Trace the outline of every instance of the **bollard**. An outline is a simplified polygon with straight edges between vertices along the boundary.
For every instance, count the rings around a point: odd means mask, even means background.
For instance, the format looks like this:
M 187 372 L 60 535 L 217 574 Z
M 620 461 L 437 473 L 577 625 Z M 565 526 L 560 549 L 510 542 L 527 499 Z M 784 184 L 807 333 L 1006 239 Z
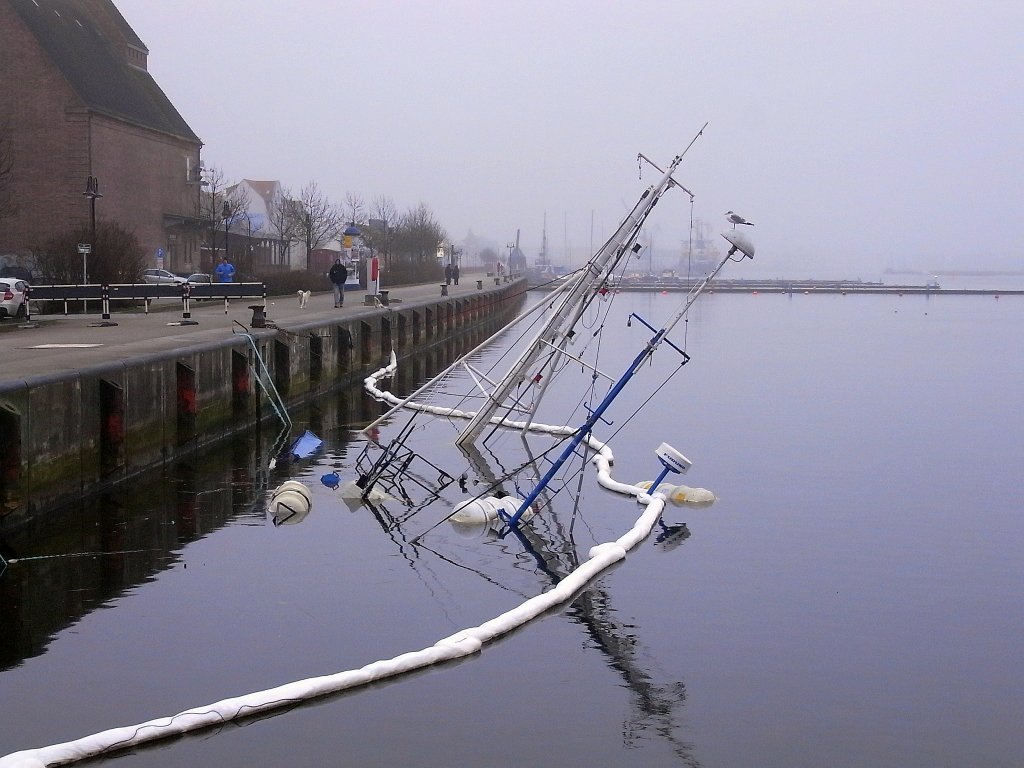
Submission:
M 482 279 L 476 281 L 477 286 L 477 290 L 482 290 L 483 288 L 483 281 Z
M 441 296 L 447 296 L 449 295 L 448 286 L 447 284 L 440 284 L 441 292 Z
M 250 327 L 255 328 L 267 328 L 266 309 L 265 305 L 249 305 L 249 308 L 252 312 L 252 318 L 250 322 Z
M 182 300 L 183 308 L 181 325 L 190 325 L 197 324 L 199 322 L 191 319 L 190 304 L 190 299 L 191 289 L 189 283 L 183 283 L 181 287 Z
M 94 327 L 116 327 L 118 323 L 111 321 L 110 316 L 109 286 L 106 282 L 101 285 L 101 322 L 97 324 L 93 324 Z

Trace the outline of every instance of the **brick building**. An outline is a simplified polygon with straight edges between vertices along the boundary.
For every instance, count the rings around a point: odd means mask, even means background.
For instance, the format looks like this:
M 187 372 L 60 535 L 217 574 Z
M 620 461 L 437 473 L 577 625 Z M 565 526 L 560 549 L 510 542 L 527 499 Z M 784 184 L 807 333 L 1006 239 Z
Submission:
M 89 176 L 97 177 L 102 198 L 96 201 L 97 219 L 111 220 L 135 231 L 151 263 L 161 249 L 168 269 L 187 273 L 198 263 L 203 224 L 198 220 L 200 141 L 147 71 L 148 50 L 110 0 L 0 0 L 0 131 L 5 129 L 13 161 L 11 189 L 18 211 L 12 218 L 0 219 L 0 254 L 26 254 L 52 237 L 89 221 L 89 199 L 83 195 Z

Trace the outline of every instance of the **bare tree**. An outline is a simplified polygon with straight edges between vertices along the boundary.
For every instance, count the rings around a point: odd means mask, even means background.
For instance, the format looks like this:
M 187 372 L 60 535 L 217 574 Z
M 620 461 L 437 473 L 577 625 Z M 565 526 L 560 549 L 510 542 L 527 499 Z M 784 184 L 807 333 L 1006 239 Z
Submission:
M 389 265 L 392 249 L 392 243 L 399 217 L 397 208 L 391 198 L 384 196 L 378 196 L 373 201 L 370 216 L 363 230 L 363 241 L 374 251 L 383 257 L 385 265 Z
M 312 251 L 318 249 L 337 235 L 342 223 L 342 216 L 337 209 L 319 189 L 315 181 L 310 181 L 301 191 L 291 208 L 297 238 L 304 243 L 306 250 L 306 268 L 309 269 L 309 258 Z
M 283 188 L 280 195 L 273 199 L 268 207 L 268 216 L 267 227 L 268 231 L 280 244 L 286 262 L 291 261 L 288 257 L 292 241 L 298 238 L 296 226 L 295 201 L 291 199 L 291 191 Z
M 499 260 L 499 256 L 496 250 L 492 247 L 489 246 L 482 249 L 479 253 L 479 259 L 481 263 L 485 265 L 488 271 L 492 271 Z
M 199 192 L 196 198 L 196 217 L 202 224 L 204 232 L 204 249 L 209 250 L 209 256 L 204 261 L 203 266 L 211 269 L 218 259 L 219 242 L 224 249 L 223 255 L 229 255 L 227 250 L 230 246 L 230 234 L 241 234 L 244 230 L 249 237 L 252 233 L 252 228 L 248 221 L 248 211 L 251 204 L 249 190 L 236 184 L 227 182 L 222 169 L 212 166 L 206 169 L 197 169 L 199 176 Z M 236 256 L 241 253 L 244 262 L 247 249 L 236 244 Z M 224 234 L 226 223 L 229 235 Z
M 251 197 L 248 189 L 236 184 L 226 188 L 219 213 L 221 224 L 226 229 L 225 250 L 225 256 L 230 258 L 228 234 L 241 236 L 244 229 L 247 240 L 240 246 L 236 243 L 234 250 L 234 261 L 239 268 L 251 273 L 251 264 L 248 264 L 248 239 L 252 233 L 252 225 L 249 216 L 249 208 L 251 204 Z
M 361 227 L 365 224 L 366 208 L 364 199 L 360 195 L 349 192 L 346 195 L 343 209 L 344 217 L 344 222 Z
M 217 260 L 217 236 L 219 225 L 223 220 L 222 213 L 228 187 L 223 171 L 212 166 L 206 169 L 196 169 L 200 176 L 200 186 L 196 201 L 196 217 L 203 225 L 203 242 L 200 246 L 209 253 L 205 258 L 201 256 L 201 264 L 206 271 L 211 271 Z
M 11 217 L 17 213 L 17 206 L 13 191 L 14 177 L 14 154 L 10 134 L 9 125 L 6 121 L 0 125 L 0 220 Z
M 431 258 L 435 258 L 439 247 L 447 238 L 446 230 L 436 221 L 433 213 L 423 202 L 416 207 L 409 210 L 401 218 L 394 236 L 394 247 L 397 254 L 412 261 L 422 263 Z

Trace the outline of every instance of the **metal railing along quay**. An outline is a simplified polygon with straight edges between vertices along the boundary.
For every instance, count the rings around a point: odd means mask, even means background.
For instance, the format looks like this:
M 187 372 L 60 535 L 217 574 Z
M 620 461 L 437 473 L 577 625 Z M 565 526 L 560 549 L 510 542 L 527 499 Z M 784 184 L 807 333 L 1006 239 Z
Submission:
M 119 284 L 56 284 L 31 286 L 28 291 L 26 306 L 26 321 L 32 322 L 32 302 L 59 302 L 63 304 L 63 315 L 69 315 L 69 302 L 82 301 L 85 310 L 89 301 L 99 301 L 102 307 L 101 320 L 111 322 L 111 302 L 143 302 L 147 314 L 153 300 L 163 298 L 180 298 L 182 305 L 182 317 L 185 322 L 191 318 L 191 301 L 196 299 L 213 298 L 223 299 L 227 309 L 227 302 L 233 298 L 259 298 L 266 305 L 266 287 L 264 283 L 244 282 L 240 283 L 182 284 L 161 284 L 141 283 Z

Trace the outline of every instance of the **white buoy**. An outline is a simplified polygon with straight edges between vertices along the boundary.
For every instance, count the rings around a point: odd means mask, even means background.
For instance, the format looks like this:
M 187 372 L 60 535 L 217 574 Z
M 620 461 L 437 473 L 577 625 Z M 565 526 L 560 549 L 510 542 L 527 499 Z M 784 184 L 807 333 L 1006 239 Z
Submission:
M 651 493 L 659 493 L 665 496 L 668 501 L 678 506 L 684 505 L 691 506 L 709 506 L 718 499 L 713 492 L 704 488 L 696 488 L 684 485 L 675 485 L 661 482 L 655 490 L 651 491 L 652 481 L 642 481 L 635 485 Z
M 302 482 L 290 480 L 281 484 L 272 494 L 268 510 L 275 526 L 290 525 L 302 522 L 311 510 L 312 500 L 310 491 Z
M 524 501 L 513 496 L 497 497 L 490 496 L 476 498 L 461 502 L 455 506 L 453 512 L 449 517 L 450 522 L 456 525 L 465 526 L 472 530 L 479 526 L 485 528 L 495 523 L 503 524 L 505 518 L 512 518 Z M 528 508 L 520 519 L 526 520 L 533 516 L 536 511 L 532 508 Z

